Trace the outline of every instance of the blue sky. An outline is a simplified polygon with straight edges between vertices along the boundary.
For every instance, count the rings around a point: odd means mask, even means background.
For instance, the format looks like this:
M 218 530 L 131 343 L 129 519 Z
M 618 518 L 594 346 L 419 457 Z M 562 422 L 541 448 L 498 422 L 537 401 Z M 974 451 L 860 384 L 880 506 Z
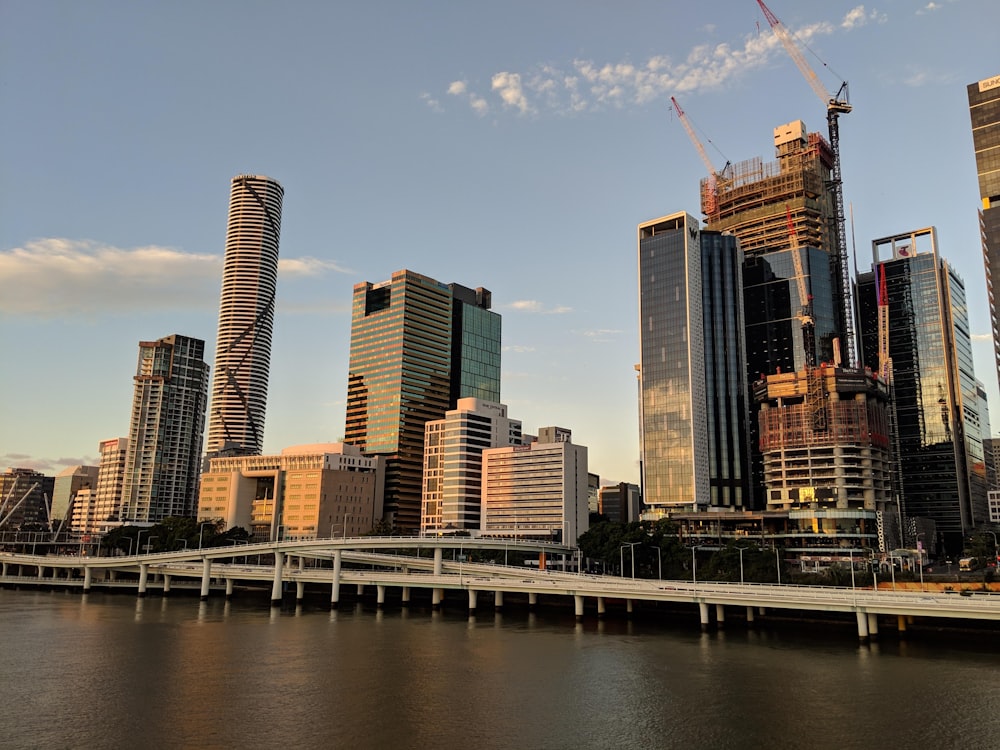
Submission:
M 530 433 L 545 425 L 565 426 L 590 450 L 590 468 L 607 481 L 638 481 L 635 363 L 638 359 L 635 225 L 682 209 L 697 214 L 702 163 L 669 105 L 676 95 L 718 166 L 758 156 L 772 158 L 772 127 L 796 119 L 825 132 L 824 108 L 779 44 L 753 0 L 477 2 L 8 2 L 0 5 L 0 101 L 4 115 L 0 161 L 0 465 L 57 469 L 96 461 L 98 441 L 127 434 L 138 341 L 179 333 L 203 338 L 212 363 L 230 178 L 248 172 L 276 177 L 286 188 L 265 451 L 343 437 L 352 286 L 358 281 L 383 281 L 400 267 L 493 292 L 494 309 L 503 315 L 502 399 Z M 994 428 L 1000 427 L 976 210 L 978 197 L 965 85 L 999 73 L 1000 4 L 992 0 L 774 2 L 769 6 L 827 66 L 806 53 L 828 89 L 848 79 L 854 112 L 841 119 L 845 200 L 852 205 L 859 266 L 868 268 L 872 239 L 935 224 L 942 252 L 966 280 L 979 375 L 993 399 Z

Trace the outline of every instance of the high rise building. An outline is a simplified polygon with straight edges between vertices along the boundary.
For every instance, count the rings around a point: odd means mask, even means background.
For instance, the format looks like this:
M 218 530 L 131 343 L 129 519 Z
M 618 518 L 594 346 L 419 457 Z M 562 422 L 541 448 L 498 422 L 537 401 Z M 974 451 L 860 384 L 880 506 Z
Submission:
M 470 397 L 459 399 L 456 409 L 447 411 L 443 419 L 427 421 L 425 429 L 421 532 L 440 533 L 479 529 L 481 524 L 482 451 L 489 448 L 522 444 L 522 426 L 520 421 L 508 419 L 506 405 Z
M 204 361 L 204 341 L 176 334 L 154 341 L 140 342 L 122 494 L 121 521 L 127 524 L 151 524 L 170 516 L 194 516 L 206 407 L 209 367 Z
M 598 506 L 596 511 L 612 522 L 625 523 L 636 522 L 640 520 L 642 505 L 640 493 L 638 485 L 623 482 L 618 484 L 601 487 L 598 494 Z
M 741 266 L 744 258 L 733 235 L 699 231 L 698 221 L 684 211 L 644 223 L 638 226 L 640 347 L 640 430 L 644 501 L 648 515 L 657 516 L 676 511 L 715 508 L 739 509 L 750 506 L 748 419 Z
M 484 449 L 482 456 L 482 531 L 484 535 L 538 538 L 572 544 L 589 528 L 587 447 L 572 444 L 570 430 L 557 427 L 540 428 L 537 440 L 524 445 Z
M 262 452 L 277 276 L 283 189 L 275 180 L 263 176 L 239 175 L 232 179 L 226 243 L 207 444 L 208 455 L 257 455 Z
M 495 402 L 499 400 L 500 316 L 490 310 L 491 296 L 488 290 L 448 285 L 408 270 L 399 270 L 388 281 L 375 284 L 364 282 L 354 286 L 345 437 L 345 442 L 360 446 L 367 455 L 382 455 L 386 460 L 384 515 L 387 520 L 401 528 L 415 530 L 420 527 L 425 423 L 440 418 L 463 397 L 474 397 Z
M 86 488 L 96 489 L 99 467 L 82 465 L 67 468 L 60 472 L 55 478 L 52 497 L 51 514 L 54 520 L 63 521 L 69 518 L 72 503 L 79 490 Z
M 29 468 L 9 468 L 0 475 L 0 531 L 41 531 L 49 528 L 49 512 L 55 478 Z
M 960 277 L 939 254 L 935 228 L 930 227 L 873 241 L 873 271 L 859 275 L 858 291 L 864 361 L 881 369 L 878 312 L 883 274 L 888 316 L 886 330 L 896 431 L 893 441 L 897 456 L 902 511 L 906 519 L 927 518 L 934 520 L 940 540 L 952 555 L 961 552 L 963 534 L 987 519 L 986 496 L 986 472 L 964 285 Z
M 94 502 L 93 515 L 98 522 L 119 522 L 127 456 L 128 438 L 120 437 L 99 442 L 100 462 Z
M 979 212 L 982 247 L 984 256 L 988 297 L 989 301 L 998 380 L 1000 380 L 1000 303 L 997 299 L 998 290 L 994 288 L 994 283 L 1000 284 L 1000 74 L 968 85 L 967 89 L 981 203 Z

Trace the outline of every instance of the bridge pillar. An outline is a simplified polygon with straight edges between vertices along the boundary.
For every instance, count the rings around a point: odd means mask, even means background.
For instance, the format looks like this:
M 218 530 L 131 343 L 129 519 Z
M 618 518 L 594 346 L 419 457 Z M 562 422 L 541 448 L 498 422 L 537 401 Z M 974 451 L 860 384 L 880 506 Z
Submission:
M 364 589 L 365 587 L 363 583 L 358 583 L 356 586 L 356 594 L 359 599 L 363 597 L 364 593 Z
M 755 608 L 749 605 L 746 609 L 746 619 L 748 624 L 750 625 L 754 624 L 755 618 Z
M 504 598 L 503 591 L 497 590 L 494 594 L 494 609 L 496 613 L 502 611 Z
M 108 580 L 112 582 L 117 580 L 117 573 L 118 572 L 113 569 L 109 569 L 108 572 Z
M 533 592 L 529 592 L 528 597 L 528 602 L 529 612 L 535 609 L 537 605 L 537 593 Z
M 581 595 L 574 595 L 574 606 L 576 621 L 579 622 L 583 620 L 584 614 L 584 597 Z
M 758 610 L 758 614 L 762 616 L 766 615 L 766 608 L 764 607 L 759 607 Z
M 7 576 L 8 574 L 8 562 L 4 561 L 2 564 L 2 576 Z
M 407 607 L 410 601 L 410 587 L 404 585 L 401 592 L 401 600 L 402 606 Z
M 377 597 L 377 608 L 382 609 L 384 608 L 386 592 L 386 585 L 376 585 Z
M 897 628 L 900 633 L 905 633 L 907 630 L 907 617 L 904 615 L 897 615 Z
M 305 567 L 305 558 L 301 556 L 298 559 L 298 567 L 299 571 L 304 571 Z
M 274 576 L 271 597 L 271 607 L 280 607 L 282 595 L 282 587 L 283 581 L 282 579 L 285 556 L 284 552 L 276 551 L 274 565 Z
M 165 596 L 169 595 L 171 588 L 171 576 L 168 574 L 163 574 L 163 580 L 162 595 Z
M 477 606 L 477 591 L 469 587 L 468 592 L 468 608 L 470 614 L 474 614 L 476 610 Z
M 441 602 L 443 597 L 443 589 L 439 588 L 432 588 L 432 610 L 439 610 L 441 606 Z
M 203 567 L 200 594 L 200 600 L 205 601 L 208 599 L 210 591 L 211 571 L 212 562 L 210 558 L 205 557 L 203 560 Z
M 700 621 L 701 629 L 704 632 L 708 630 L 710 625 L 709 611 L 709 607 L 707 603 L 701 602 L 699 604 Z
M 92 570 L 90 566 L 84 566 L 84 576 L 83 593 L 89 593 L 91 589 L 92 577 Z M 6 575 L 6 563 L 4 566 L 4 575 Z
M 856 614 L 858 633 L 859 640 L 862 642 L 867 642 L 869 637 L 868 624 L 868 618 L 865 612 L 857 611 Z
M 331 595 L 330 605 L 331 609 L 336 609 L 339 605 L 340 586 L 341 580 L 342 558 L 342 550 L 337 549 L 334 553 L 333 560 L 333 569 Z
M 233 597 L 234 589 L 234 578 L 228 577 L 226 580 L 225 599 L 229 600 Z
M 606 613 L 606 607 L 604 597 L 599 596 L 597 599 L 597 610 L 598 618 L 603 618 Z
M 37 577 L 39 578 L 43 578 L 44 576 L 44 568 L 41 564 L 37 565 Z
M 632 599 L 626 599 L 626 611 L 628 615 L 632 614 L 634 610 L 634 603 Z
M 717 627 L 721 629 L 724 628 L 725 622 L 725 612 L 723 604 L 715 604 L 716 613 L 716 617 Z
M 296 604 L 298 605 L 302 603 L 304 599 L 304 590 L 305 582 L 300 580 L 296 582 Z
M 872 640 L 877 640 L 878 636 L 878 622 L 877 613 L 868 613 L 867 617 L 869 634 Z
M 442 574 L 443 566 L 443 549 L 439 547 L 434 549 L 434 564 L 433 571 L 434 575 L 438 576 Z
M 140 568 L 138 588 L 138 597 L 141 598 L 146 597 L 148 577 L 148 564 L 140 564 Z

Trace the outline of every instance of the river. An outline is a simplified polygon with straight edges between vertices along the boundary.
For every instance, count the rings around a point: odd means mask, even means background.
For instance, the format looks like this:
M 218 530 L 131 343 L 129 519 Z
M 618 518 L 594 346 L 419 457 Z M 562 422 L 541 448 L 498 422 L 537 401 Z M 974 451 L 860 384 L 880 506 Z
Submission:
M 271 611 L 260 598 L 199 601 L 189 597 L 139 599 L 119 594 L 0 590 L 0 748 L 457 748 L 914 748 L 979 750 L 1000 745 L 997 633 L 920 632 L 904 642 L 887 633 L 877 644 L 858 645 L 853 624 L 778 626 L 761 620 L 753 630 L 734 622 L 726 631 L 699 633 L 696 612 L 627 619 L 589 616 L 579 624 L 564 610 L 481 612 L 472 620 L 456 605 L 445 610 L 354 607 L 331 612 L 315 607 Z

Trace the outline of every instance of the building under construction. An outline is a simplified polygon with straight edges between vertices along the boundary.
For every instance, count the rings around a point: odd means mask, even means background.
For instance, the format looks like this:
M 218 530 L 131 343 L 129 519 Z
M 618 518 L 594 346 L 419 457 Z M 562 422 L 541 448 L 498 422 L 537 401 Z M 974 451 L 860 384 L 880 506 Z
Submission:
M 759 444 L 763 458 L 767 510 L 788 510 L 790 521 L 797 523 L 798 544 L 790 544 L 787 551 L 810 555 L 865 547 L 891 549 L 896 545 L 895 524 L 883 524 L 886 512 L 892 515 L 889 428 L 887 387 L 869 370 L 823 366 L 795 372 L 771 375 L 753 384 L 754 398 L 759 408 Z

